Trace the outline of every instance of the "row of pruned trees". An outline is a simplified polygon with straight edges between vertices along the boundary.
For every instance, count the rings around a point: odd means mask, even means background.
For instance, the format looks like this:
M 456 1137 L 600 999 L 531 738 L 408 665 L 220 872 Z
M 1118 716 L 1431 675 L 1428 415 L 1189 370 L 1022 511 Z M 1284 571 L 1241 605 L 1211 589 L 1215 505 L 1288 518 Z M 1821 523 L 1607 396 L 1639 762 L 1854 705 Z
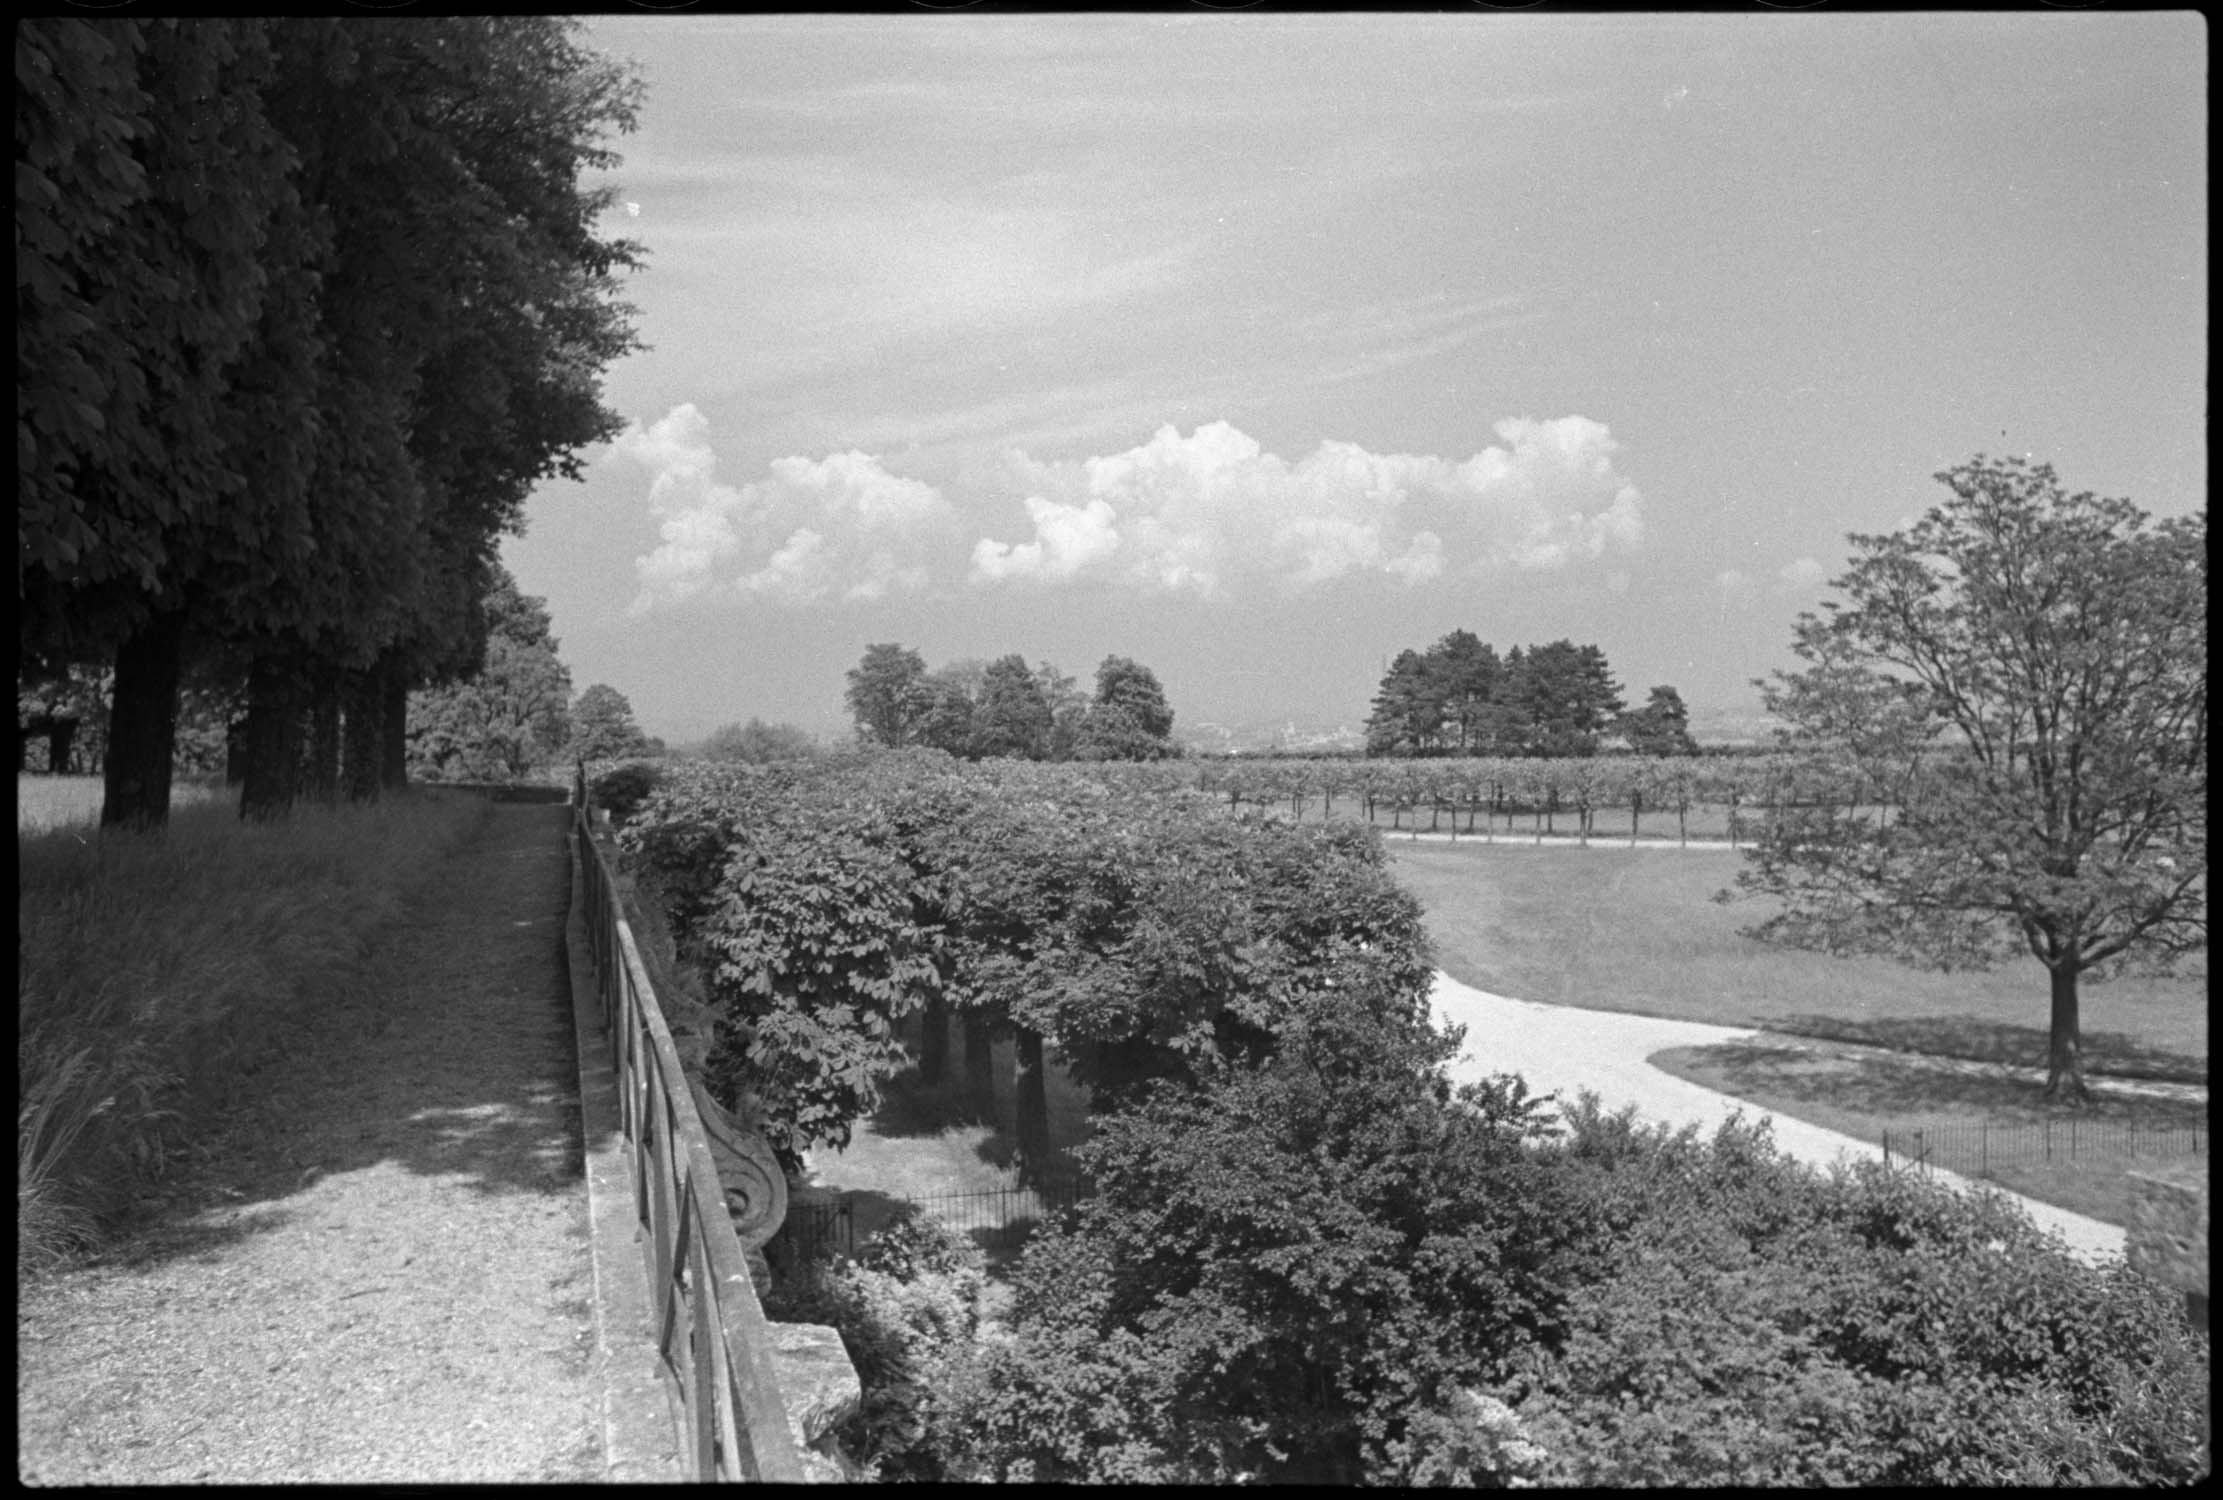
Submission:
M 106 17 L 27 20 L 17 28 L 19 685 L 90 666 L 111 672 L 102 823 L 146 828 L 166 821 L 181 687 L 196 676 L 243 699 L 246 814 L 280 815 L 306 787 L 368 798 L 403 779 L 410 689 L 473 675 L 486 654 L 497 538 L 520 527 L 526 494 L 619 425 L 600 399 L 600 371 L 635 344 L 616 282 L 639 248 L 595 229 L 608 192 L 581 190 L 580 173 L 615 161 L 601 141 L 633 123 L 640 87 L 626 70 L 580 46 L 575 23 L 541 18 L 209 20 Z
M 682 952 L 703 968 L 719 1019 L 710 1080 L 730 1106 L 748 1111 L 790 1163 L 813 1144 L 845 1145 L 853 1122 L 877 1106 L 879 1084 L 908 1063 L 896 1026 L 923 1011 L 922 1073 L 935 1084 L 952 1064 L 945 1050 L 952 1019 L 962 1021 L 965 1092 L 988 1116 L 990 1044 L 999 1035 L 1016 1044 L 1017 1150 L 1024 1174 L 1038 1177 L 1049 1158 L 1043 1049 L 1050 1043 L 1106 1107 L 1156 1077 L 1188 1076 L 1212 1058 L 1269 1052 L 1288 1020 L 1324 991 L 1379 992 L 1423 1015 L 1432 968 L 1416 902 L 1390 878 L 1379 841 L 1358 825 L 1321 827 L 1230 815 L 1215 799 L 1177 788 L 1123 796 L 1076 768 L 999 761 L 964 767 L 937 753 L 912 752 L 759 767 L 691 765 L 672 767 L 620 834 L 630 864 L 657 894 Z
M 1673 686 L 1654 686 L 1644 707 L 1625 712 L 1620 689 L 1600 648 L 1564 640 L 1510 649 L 1501 660 L 1494 647 L 1464 629 L 1453 631 L 1423 651 L 1405 649 L 1393 660 L 1379 687 L 1366 725 L 1369 756 L 1479 755 L 1573 757 L 1594 756 L 1607 735 L 1619 735 L 1641 755 L 1696 754 L 1685 706 Z
M 964 659 L 929 671 L 919 653 L 896 643 L 873 644 L 847 676 L 846 700 L 862 741 L 890 748 L 925 747 L 970 759 L 1011 758 L 1034 760 L 1152 761 L 1180 754 L 1171 736 L 1174 713 L 1151 669 L 1126 657 L 1108 656 L 1098 667 L 1092 695 L 1047 660 L 1032 668 L 1016 652 L 986 663 Z

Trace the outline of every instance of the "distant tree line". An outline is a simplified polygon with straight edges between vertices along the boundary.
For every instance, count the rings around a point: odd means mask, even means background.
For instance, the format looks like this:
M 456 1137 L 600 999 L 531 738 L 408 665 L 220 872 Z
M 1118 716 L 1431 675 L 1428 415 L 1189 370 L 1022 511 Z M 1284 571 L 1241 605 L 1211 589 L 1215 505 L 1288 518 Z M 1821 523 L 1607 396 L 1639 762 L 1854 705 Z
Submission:
M 1142 761 L 1169 758 L 1181 753 L 1170 737 L 1174 715 L 1152 670 L 1128 658 L 1108 655 L 1098 667 L 1092 695 L 1047 660 L 1032 668 L 1016 652 L 987 663 L 960 660 L 929 672 L 920 654 L 895 642 L 870 645 L 857 666 L 849 671 L 846 700 L 862 740 L 888 747 L 929 747 L 968 759 Z
M 1655 686 L 1643 708 L 1628 712 L 1601 648 L 1565 640 L 1511 649 L 1503 656 L 1468 630 L 1454 630 L 1424 651 L 1401 650 L 1380 683 L 1366 727 L 1369 756 L 1430 756 L 1586 757 L 1596 754 L 1607 735 L 1619 735 L 1637 755 L 1697 754 L 1687 727 L 1687 711 L 1673 686 Z
M 240 705 L 243 815 L 281 816 L 299 795 L 369 799 L 406 778 L 410 690 L 474 678 L 489 658 L 498 537 L 521 527 L 524 497 L 546 477 L 578 474 L 577 449 L 615 434 L 619 420 L 601 401 L 600 371 L 637 344 L 616 284 L 640 247 L 595 231 L 613 190 L 582 191 L 579 174 L 615 163 L 601 140 L 633 125 L 641 88 L 627 69 L 579 46 L 575 21 L 476 17 L 174 19 L 106 15 L 28 19 L 17 30 L 19 729 L 25 689 L 107 673 L 103 825 L 153 828 L 166 820 L 185 695 Z

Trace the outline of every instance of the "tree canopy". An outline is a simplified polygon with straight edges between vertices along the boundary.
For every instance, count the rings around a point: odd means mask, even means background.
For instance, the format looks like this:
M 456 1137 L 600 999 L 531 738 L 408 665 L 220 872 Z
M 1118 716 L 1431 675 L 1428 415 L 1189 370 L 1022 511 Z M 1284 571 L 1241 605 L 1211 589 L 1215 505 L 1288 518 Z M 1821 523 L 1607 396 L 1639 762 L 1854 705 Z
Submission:
M 929 671 L 919 653 L 897 643 L 872 644 L 847 676 L 846 700 L 861 741 L 889 748 L 924 746 L 967 759 L 1012 758 L 1035 760 L 1158 760 L 1181 753 L 1171 736 L 1174 713 L 1155 674 L 1146 666 L 1125 657 L 1107 656 L 1097 669 L 1095 694 L 1086 696 L 1054 663 L 1044 661 L 1031 668 L 1014 652 L 987 664 L 972 658 L 954 661 Z
M 595 683 L 584 690 L 570 707 L 571 740 L 568 751 L 575 759 L 594 760 L 621 758 L 646 753 L 649 741 L 636 722 L 631 705 L 622 693 L 607 684 Z
M 542 18 L 174 19 L 31 19 L 18 31 L 19 677 L 69 664 L 113 664 L 104 822 L 153 825 L 165 818 L 181 679 L 193 663 L 222 662 L 242 679 L 248 717 L 245 811 L 269 815 L 290 805 L 303 717 L 329 784 L 347 720 L 351 792 L 374 796 L 399 755 L 406 688 L 450 674 L 480 654 L 466 633 L 501 531 L 516 529 L 533 483 L 577 470 L 575 451 L 617 429 L 599 394 L 600 370 L 635 344 L 614 280 L 639 250 L 594 228 L 613 189 L 582 190 L 578 173 L 615 163 L 601 138 L 632 126 L 640 87 L 624 68 L 578 46 L 576 22 Z
M 1567 757 L 1595 755 L 1605 734 L 1625 727 L 1619 687 L 1600 648 L 1562 640 L 1525 649 L 1515 646 L 1501 660 L 1494 648 L 1464 629 L 1453 631 L 1423 652 L 1407 648 L 1398 654 L 1379 685 L 1366 728 L 1369 755 L 1483 755 Z M 1680 704 L 1671 688 L 1661 690 Z
M 1937 476 L 1952 495 L 1901 532 L 1851 536 L 1852 566 L 1832 584 L 1844 597 L 1798 619 L 1793 649 L 1808 665 L 1760 684 L 1786 748 L 1878 787 L 1891 812 L 1879 820 L 1844 805 L 1790 810 L 1751 849 L 1738 886 L 1785 903 L 1756 934 L 1833 951 L 1873 951 L 1936 967 L 1990 964 L 2022 951 L 2046 968 L 2051 990 L 2047 1093 L 2082 1098 L 2079 979 L 2131 964 L 2162 968 L 2206 945 L 2206 513 L 2156 520 L 2128 501 L 2064 491 L 2050 466 L 1980 457 Z

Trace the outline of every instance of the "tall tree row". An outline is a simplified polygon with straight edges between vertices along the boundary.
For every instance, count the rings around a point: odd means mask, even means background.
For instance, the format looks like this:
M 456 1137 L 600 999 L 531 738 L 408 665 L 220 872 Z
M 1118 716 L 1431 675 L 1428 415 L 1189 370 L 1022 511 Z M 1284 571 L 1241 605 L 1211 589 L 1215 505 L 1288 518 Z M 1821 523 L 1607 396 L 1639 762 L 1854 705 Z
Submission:
M 17 29 L 19 683 L 90 665 L 113 671 L 103 824 L 156 827 L 166 820 L 181 680 L 191 671 L 227 677 L 245 694 L 243 814 L 281 815 L 304 788 L 369 799 L 402 777 L 405 705 L 410 688 L 476 672 L 496 545 L 540 479 L 577 472 L 576 451 L 617 429 L 599 394 L 600 371 L 635 343 L 615 285 L 639 247 L 595 233 L 608 193 L 582 191 L 579 173 L 615 162 L 600 141 L 632 125 L 640 88 L 624 69 L 579 47 L 573 22 L 471 18 L 190 21 L 103 18 L 30 20 Z
M 929 671 L 919 653 L 897 643 L 872 644 L 847 676 L 846 700 L 861 740 L 890 748 L 920 746 L 971 759 L 1008 758 L 1035 760 L 1159 760 L 1180 754 L 1171 736 L 1174 715 L 1157 678 L 1149 668 L 1126 657 L 1108 656 L 1098 667 L 1094 695 L 1081 691 L 1073 680 L 1047 660 L 1032 668 L 1015 652 L 987 664 L 965 659 Z

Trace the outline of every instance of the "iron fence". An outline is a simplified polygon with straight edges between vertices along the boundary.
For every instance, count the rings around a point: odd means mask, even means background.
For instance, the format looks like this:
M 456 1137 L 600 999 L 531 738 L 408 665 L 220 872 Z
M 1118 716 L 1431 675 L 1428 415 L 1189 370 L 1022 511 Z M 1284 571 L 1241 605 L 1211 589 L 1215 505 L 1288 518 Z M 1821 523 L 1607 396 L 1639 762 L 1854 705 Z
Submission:
M 1018 1251 L 1035 1228 L 1078 1204 L 1088 1193 L 1084 1183 L 1072 1182 L 900 1199 L 992 1252 Z M 786 1220 L 766 1250 L 767 1260 L 784 1280 L 816 1275 L 838 1256 L 853 1257 L 858 1249 L 854 1196 L 845 1193 L 835 1199 L 790 1200 Z
M 2043 1162 L 2069 1162 L 2103 1155 L 2160 1161 L 2203 1157 L 2209 1152 L 2205 1125 L 2160 1126 L 2124 1121 L 2090 1121 L 2071 1117 L 2038 1123 L 2006 1124 L 1984 1121 L 1887 1129 L 1881 1134 L 1885 1163 L 1920 1170 L 1939 1168 L 1966 1176 L 1988 1177 L 1995 1167 Z
M 596 838 L 583 767 L 574 784 L 573 838 L 584 891 L 589 944 L 619 1088 L 621 1124 L 626 1139 L 659 1327 L 659 1356 L 670 1379 L 689 1440 L 682 1450 L 690 1478 L 705 1481 L 802 1482 L 804 1473 L 773 1363 L 771 1336 L 725 1203 L 709 1140 L 624 911 L 613 867 Z

